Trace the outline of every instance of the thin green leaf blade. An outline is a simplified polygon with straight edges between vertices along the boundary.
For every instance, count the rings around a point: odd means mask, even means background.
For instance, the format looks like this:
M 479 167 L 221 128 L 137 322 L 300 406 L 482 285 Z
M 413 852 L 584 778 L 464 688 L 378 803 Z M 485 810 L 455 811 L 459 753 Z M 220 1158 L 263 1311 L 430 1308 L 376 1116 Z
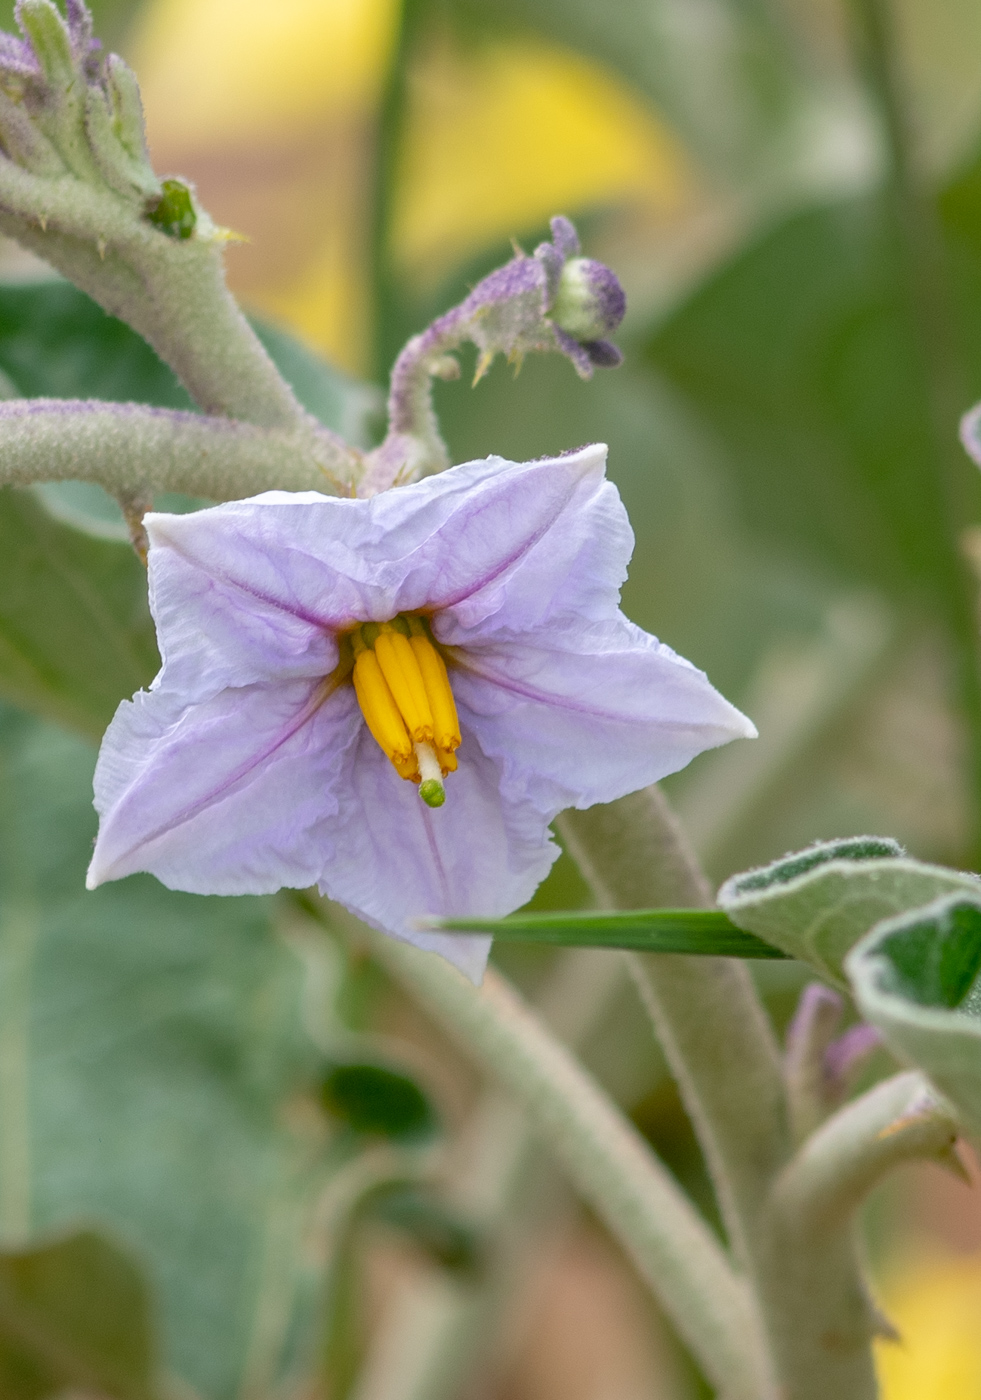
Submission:
M 577 946 L 657 952 L 779 960 L 788 954 L 748 932 L 741 930 L 721 910 L 640 910 L 642 911 L 546 913 L 520 914 L 501 919 L 454 918 L 426 920 L 426 927 L 439 931 L 485 933 L 505 942 L 523 942 L 559 946 Z

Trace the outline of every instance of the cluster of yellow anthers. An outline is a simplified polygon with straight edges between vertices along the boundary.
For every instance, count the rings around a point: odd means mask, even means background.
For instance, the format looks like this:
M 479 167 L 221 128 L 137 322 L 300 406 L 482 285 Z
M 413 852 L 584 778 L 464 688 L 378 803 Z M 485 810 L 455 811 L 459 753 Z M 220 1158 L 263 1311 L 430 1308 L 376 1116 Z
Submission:
M 349 635 L 353 664 L 353 681 L 357 698 L 369 731 L 402 778 L 420 783 L 420 797 L 431 807 L 441 806 L 446 798 L 442 779 L 457 768 L 455 752 L 461 742 L 459 721 L 445 663 L 422 615 L 405 613 L 387 622 L 362 624 Z

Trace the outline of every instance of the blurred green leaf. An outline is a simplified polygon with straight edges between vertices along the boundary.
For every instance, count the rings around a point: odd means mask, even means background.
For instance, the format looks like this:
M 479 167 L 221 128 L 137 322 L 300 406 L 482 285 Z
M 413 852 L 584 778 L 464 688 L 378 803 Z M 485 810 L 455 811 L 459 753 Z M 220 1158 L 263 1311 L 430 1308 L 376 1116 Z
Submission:
M 434 1191 L 410 1183 L 395 1183 L 373 1194 L 370 1203 L 370 1215 L 405 1233 L 438 1264 L 457 1273 L 473 1273 L 479 1266 L 481 1254 L 480 1240 L 474 1227 L 440 1199 Z
M 384 1136 L 397 1141 L 421 1140 L 431 1136 L 439 1129 L 438 1117 L 426 1094 L 410 1076 L 381 1064 L 365 1062 L 352 1062 L 333 1066 L 323 1079 L 321 1088 L 322 1100 L 328 1111 L 359 1133 Z
M 498 940 L 549 945 L 600 947 L 655 952 L 770 959 L 786 957 L 782 951 L 737 928 L 721 910 L 655 910 L 608 913 L 580 912 L 520 914 L 501 919 L 453 918 L 427 920 L 427 926 L 442 931 L 478 932 L 491 935 Z
M 0 491 L 0 696 L 94 738 L 100 736 L 120 700 L 149 683 L 159 664 L 146 597 L 146 573 L 130 548 L 119 508 L 100 488 L 78 483 L 57 483 L 32 492 Z M 114 399 L 188 408 L 190 401 L 172 373 L 137 335 L 68 283 L 52 281 L 0 288 L 0 367 L 23 394 Z M 260 326 L 262 338 L 307 407 L 329 425 L 365 439 L 377 395 L 340 375 L 284 332 Z M 189 499 L 167 497 L 158 502 L 159 508 L 188 508 Z
M 981 391 L 981 156 L 941 193 L 937 209 L 940 264 L 932 268 L 930 317 L 948 320 L 946 332 L 919 322 L 914 306 L 927 293 L 917 287 L 894 207 L 887 195 L 856 198 L 794 214 L 736 253 L 661 325 L 647 343 L 647 359 L 712 426 L 729 455 L 729 470 L 745 520 L 764 536 L 822 568 L 905 595 L 931 584 L 936 565 L 939 498 L 936 428 L 956 460 L 957 417 Z M 981 477 L 965 458 L 954 466 L 949 496 L 958 521 L 968 525 L 981 509 Z M 929 383 L 931 374 L 944 376 L 945 401 L 940 422 Z
M 142 1277 L 129 1257 L 96 1232 L 85 1230 L 43 1245 L 0 1253 L 0 1392 L 6 1400 L 41 1400 L 64 1391 L 109 1397 L 113 1400 L 151 1400 L 156 1362 L 148 1295 Z
M 967 1131 L 981 1141 L 981 1003 L 977 975 L 981 962 L 981 890 L 971 894 L 954 894 L 876 925 L 846 958 L 845 966 L 857 1004 L 865 1018 L 878 1027 L 891 1048 L 902 1059 L 920 1066 L 957 1109 Z
M 877 838 L 860 838 L 850 841 L 828 843 L 774 863 L 769 867 L 730 878 L 718 891 L 718 901 L 733 923 L 809 964 L 832 983 L 847 985 L 842 963 L 851 948 L 879 921 L 952 892 L 981 897 L 979 877 L 897 856 L 882 857 L 875 852 L 886 843 Z
M 151 682 L 159 664 L 146 597 L 146 573 L 129 546 L 102 542 L 54 520 L 30 492 L 0 492 L 0 694 L 37 713 L 59 721 L 88 736 L 98 739 L 121 699 Z
M 104 1224 L 143 1264 L 160 1307 L 164 1363 L 209 1400 L 270 1391 L 281 1369 L 290 1329 L 301 1342 L 309 1263 L 300 1245 L 311 1190 L 309 1138 L 294 1136 L 288 1104 L 307 1092 L 316 1060 L 300 1029 L 300 964 L 273 935 L 271 901 L 247 898 L 206 899 L 168 891 L 149 877 L 137 876 L 85 893 L 84 875 L 97 825 L 90 798 L 94 750 L 57 728 L 2 708 L 0 715 L 0 1232 L 8 1237 L 68 1228 L 80 1219 Z

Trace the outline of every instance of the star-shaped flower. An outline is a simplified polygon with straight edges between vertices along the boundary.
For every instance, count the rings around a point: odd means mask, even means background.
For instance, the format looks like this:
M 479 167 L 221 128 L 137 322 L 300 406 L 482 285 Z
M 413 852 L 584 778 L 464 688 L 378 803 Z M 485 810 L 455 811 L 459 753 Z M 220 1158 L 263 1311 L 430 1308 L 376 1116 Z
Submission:
M 164 665 L 150 690 L 121 705 L 103 741 L 94 784 L 100 827 L 88 885 L 148 870 L 170 887 L 198 893 L 252 894 L 313 885 L 390 934 L 444 954 L 477 981 L 490 940 L 416 931 L 413 919 L 426 914 L 504 915 L 527 901 L 559 853 L 547 830 L 558 811 L 616 799 L 686 765 L 700 751 L 756 732 L 696 668 L 624 618 L 618 600 L 634 540 L 617 490 L 604 477 L 606 448 L 595 445 L 555 459 L 516 464 L 489 457 L 362 501 L 276 492 L 187 515 L 148 514 L 150 597 Z

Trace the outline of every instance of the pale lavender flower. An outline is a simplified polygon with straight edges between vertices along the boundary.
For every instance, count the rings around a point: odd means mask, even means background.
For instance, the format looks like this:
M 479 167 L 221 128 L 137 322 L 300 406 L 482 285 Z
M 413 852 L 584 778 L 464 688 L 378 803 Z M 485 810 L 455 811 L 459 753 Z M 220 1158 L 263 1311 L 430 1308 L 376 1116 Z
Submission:
M 682 767 L 699 752 L 756 731 L 692 665 L 625 619 L 617 603 L 634 539 L 616 489 L 604 478 L 605 448 L 596 445 L 557 458 L 518 465 L 490 457 L 362 501 L 275 492 L 188 515 L 148 514 L 150 596 L 164 665 L 151 689 L 122 704 L 103 742 L 94 784 L 100 827 L 88 885 L 148 870 L 170 887 L 199 893 L 252 894 L 314 884 L 376 927 L 447 957 L 478 981 L 490 941 L 416 930 L 413 919 L 427 915 L 504 915 L 527 901 L 558 855 L 547 826 L 560 810 L 614 800 Z M 403 779 L 365 724 L 350 672 L 387 622 L 444 657 L 463 742 L 415 743 L 421 787 Z

